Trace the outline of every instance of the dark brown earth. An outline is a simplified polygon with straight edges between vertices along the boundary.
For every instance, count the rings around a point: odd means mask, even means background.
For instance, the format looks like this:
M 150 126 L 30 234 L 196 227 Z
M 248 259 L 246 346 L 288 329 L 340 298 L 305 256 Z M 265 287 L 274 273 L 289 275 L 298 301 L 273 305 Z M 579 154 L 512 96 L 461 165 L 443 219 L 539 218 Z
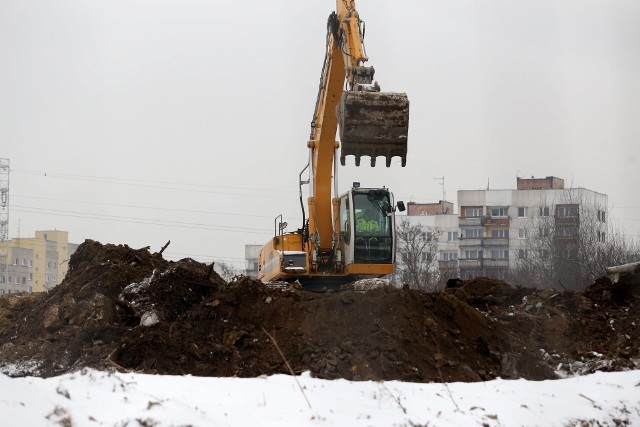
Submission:
M 71 258 L 69 272 L 63 283 L 47 294 L 10 295 L 0 298 L 0 371 L 15 376 L 27 375 L 54 376 L 84 367 L 125 370 L 150 373 L 249 377 L 289 372 L 278 347 L 295 372 L 310 371 L 317 377 L 359 380 L 448 381 L 476 381 L 501 378 L 549 379 L 573 373 L 636 368 L 640 366 L 640 306 L 637 295 L 603 277 L 582 293 L 516 288 L 495 279 L 480 278 L 455 284 L 444 292 L 427 293 L 407 288 L 399 289 L 388 286 L 361 293 L 352 291 L 313 293 L 294 288 L 274 289 L 244 277 L 227 285 L 209 266 L 187 259 L 174 263 L 146 250 L 86 241 Z

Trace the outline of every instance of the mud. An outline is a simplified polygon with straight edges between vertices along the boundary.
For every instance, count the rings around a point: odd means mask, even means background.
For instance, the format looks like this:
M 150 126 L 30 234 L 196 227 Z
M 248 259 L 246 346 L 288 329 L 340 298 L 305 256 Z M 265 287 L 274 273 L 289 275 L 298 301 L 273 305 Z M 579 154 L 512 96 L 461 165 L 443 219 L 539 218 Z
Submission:
M 638 297 L 602 277 L 583 294 L 542 289 L 515 288 L 504 282 L 483 278 L 453 283 L 445 292 L 424 293 L 407 287 L 400 289 L 388 286 L 362 293 L 349 291 L 312 294 L 295 287 L 273 289 L 245 277 L 228 284 L 208 266 L 189 259 L 172 262 L 146 250 L 86 241 L 71 258 L 69 272 L 63 283 L 47 294 L 9 295 L 0 298 L 0 371 L 15 376 L 28 375 L 53 376 L 85 367 L 152 373 L 250 377 L 289 372 L 285 359 L 295 373 L 307 371 L 318 377 L 356 380 L 451 381 L 478 381 L 496 378 L 548 379 L 597 370 L 620 370 L 640 367 L 640 322 Z

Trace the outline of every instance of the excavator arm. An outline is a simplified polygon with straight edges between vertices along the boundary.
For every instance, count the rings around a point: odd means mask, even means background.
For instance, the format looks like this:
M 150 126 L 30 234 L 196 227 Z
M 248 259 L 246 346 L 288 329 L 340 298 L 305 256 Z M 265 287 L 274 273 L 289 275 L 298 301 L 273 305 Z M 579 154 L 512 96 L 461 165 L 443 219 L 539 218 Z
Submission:
M 409 114 L 409 104 L 406 94 L 380 92 L 380 86 L 373 80 L 375 69 L 363 65 L 368 59 L 365 53 L 362 24 L 353 0 L 336 0 L 336 11 L 330 15 L 327 24 L 327 50 L 321 74 L 319 91 L 311 127 L 311 133 L 308 145 L 311 151 L 311 196 L 309 200 L 310 221 L 309 226 L 310 235 L 317 240 L 321 251 L 330 251 L 338 229 L 331 220 L 332 211 L 331 194 L 335 148 L 341 147 L 340 161 L 343 166 L 347 155 L 354 155 L 356 166 L 360 166 L 360 157 L 370 156 L 371 166 L 375 166 L 377 156 L 384 156 L 388 168 L 394 155 L 400 157 L 403 167 L 406 163 L 407 141 Z M 338 124 L 340 129 L 340 143 L 335 140 Z

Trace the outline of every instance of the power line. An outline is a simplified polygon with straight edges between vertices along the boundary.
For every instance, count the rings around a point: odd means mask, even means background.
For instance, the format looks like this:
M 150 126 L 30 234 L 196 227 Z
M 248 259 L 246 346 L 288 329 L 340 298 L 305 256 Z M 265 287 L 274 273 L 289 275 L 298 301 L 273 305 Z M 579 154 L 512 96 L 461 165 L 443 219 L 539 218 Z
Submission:
M 210 224 L 192 223 L 176 221 L 171 221 L 119 216 L 113 215 L 98 214 L 50 209 L 48 210 L 40 208 L 30 207 L 16 206 L 15 211 L 28 213 L 45 214 L 78 218 L 99 220 L 116 222 L 167 226 L 216 231 L 221 231 L 238 232 L 252 234 L 259 234 L 268 235 L 273 234 L 265 229 L 261 229 L 242 227 L 232 227 L 218 226 Z
M 165 181 L 154 181 L 124 178 L 101 177 L 86 175 L 76 175 L 60 173 L 53 173 L 41 171 L 25 171 L 10 169 L 13 172 L 43 177 L 50 177 L 58 179 L 70 179 L 75 181 L 79 180 L 83 181 L 110 184 L 114 184 L 137 187 L 150 188 L 155 188 L 179 191 L 187 191 L 201 193 L 235 196 L 248 196 L 262 198 L 276 198 L 289 199 L 289 197 L 268 195 L 261 194 L 268 191 L 293 194 L 294 190 L 286 190 L 252 187 L 238 187 L 188 183 L 181 183 Z M 240 190 L 258 191 L 260 193 L 238 193 L 206 190 L 200 188 L 216 188 Z
M 274 219 L 274 215 L 266 215 L 246 214 L 234 212 L 225 212 L 202 210 L 180 209 L 176 208 L 160 207 L 137 205 L 120 204 L 114 203 L 99 202 L 64 199 L 44 197 L 33 196 L 13 195 L 12 197 L 31 199 L 47 200 L 52 201 L 59 201 L 67 203 L 76 203 L 94 205 L 121 207 L 140 209 L 147 209 L 164 211 L 168 211 L 190 213 L 199 213 L 217 215 L 237 216 Z

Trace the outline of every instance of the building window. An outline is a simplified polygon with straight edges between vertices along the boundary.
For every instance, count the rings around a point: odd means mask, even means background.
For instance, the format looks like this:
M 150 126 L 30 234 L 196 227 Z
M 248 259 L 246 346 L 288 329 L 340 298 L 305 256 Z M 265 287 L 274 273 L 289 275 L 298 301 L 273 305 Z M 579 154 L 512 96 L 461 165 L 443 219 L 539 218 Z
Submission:
M 491 237 L 496 238 L 508 238 L 509 236 L 509 230 L 507 229 L 495 229 L 491 230 Z
M 0 275 L 0 283 L 4 283 L 5 281 L 5 277 L 4 275 Z
M 521 259 L 526 259 L 528 256 L 528 250 L 526 249 L 519 249 L 518 252 L 518 258 Z
M 523 228 L 519 228 L 521 229 L 518 229 L 518 238 L 521 239 L 526 239 L 528 236 L 528 229 Z
M 26 266 L 27 264 L 27 263 L 26 259 L 22 259 L 22 266 Z
M 472 229 L 466 229 L 464 230 L 465 234 L 465 238 L 479 238 L 483 237 L 483 229 L 478 229 L 474 228 Z
M 550 208 L 548 207 L 540 207 L 539 210 L 539 215 L 542 217 L 546 217 L 550 216 Z
M 547 249 L 541 249 L 540 251 L 540 255 L 542 259 L 547 259 L 549 256 L 549 250 Z
M 491 257 L 495 259 L 509 259 L 508 252 L 510 252 L 506 249 L 493 249 L 495 250 L 491 250 Z
M 29 281 L 32 281 L 32 273 L 29 273 Z
M 29 259 L 28 264 L 29 267 L 33 267 L 33 260 L 31 259 Z
M 542 227 L 539 229 L 539 233 L 540 237 L 549 237 L 550 235 L 550 228 L 546 227 Z
M 597 217 L 600 222 L 605 222 L 606 220 L 605 212 L 600 210 L 598 210 L 597 213 Z
M 26 277 L 22 277 L 22 284 L 26 284 Z
M 476 250 L 465 250 L 465 259 L 478 259 L 482 257 L 482 251 Z
M 570 226 L 558 226 L 556 232 L 558 237 L 576 237 L 578 233 L 578 231 L 577 227 L 569 225 Z
M 425 253 L 423 251 L 422 256 L 422 261 L 425 262 L 429 262 L 433 261 L 433 254 L 429 252 Z
M 15 284 L 19 284 L 20 282 L 19 277 L 15 277 Z
M 456 261 L 458 258 L 458 253 L 456 252 L 450 251 L 452 252 L 441 252 L 441 260 L 444 261 Z
M 491 208 L 491 216 L 494 217 L 507 217 L 508 215 L 508 208 L 506 207 L 493 207 L 495 208 Z
M 578 217 L 579 215 L 579 210 L 578 205 L 568 205 L 566 206 L 558 206 L 557 209 L 557 216 L 560 217 Z
M 483 213 L 483 209 L 481 207 L 477 208 L 465 208 L 464 213 L 466 218 L 481 217 L 482 217 Z
M 457 241 L 458 239 L 458 234 L 457 230 L 456 232 L 449 231 L 447 235 L 447 241 Z
M 13 265 L 17 265 L 15 266 L 19 265 L 19 258 L 16 258 L 15 260 L 15 264 Z
M 527 217 L 526 216 L 527 212 L 527 208 L 525 207 L 518 207 L 518 217 L 521 218 Z

